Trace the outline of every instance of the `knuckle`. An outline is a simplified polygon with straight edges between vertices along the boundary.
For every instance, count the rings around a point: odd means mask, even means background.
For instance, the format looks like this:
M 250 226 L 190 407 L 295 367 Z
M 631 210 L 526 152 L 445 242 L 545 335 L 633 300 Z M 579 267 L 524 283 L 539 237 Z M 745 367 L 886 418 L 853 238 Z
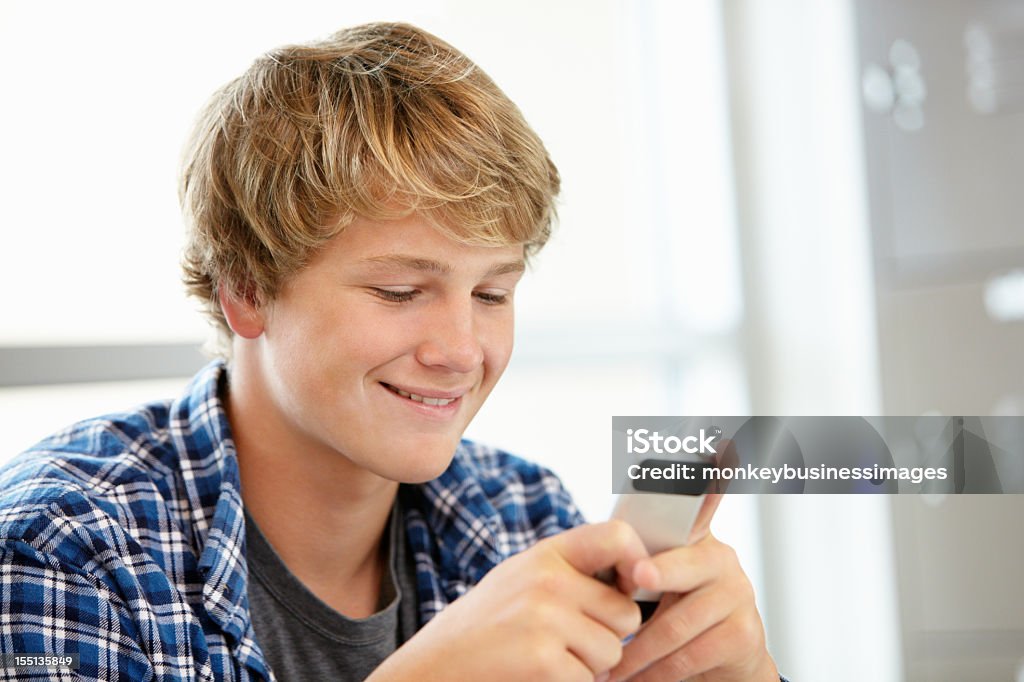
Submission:
M 711 561 L 711 565 L 715 567 L 720 575 L 731 575 L 739 565 L 738 557 L 735 551 L 731 546 L 721 543 L 717 543 L 717 545 L 708 548 L 708 556 Z
M 623 637 L 638 631 L 642 624 L 642 616 L 639 604 L 629 599 L 625 606 L 624 613 L 621 619 L 621 629 L 617 634 Z
M 734 636 L 737 642 L 752 646 L 759 646 L 763 636 L 763 631 L 761 627 L 760 621 L 752 616 L 739 619 L 735 627 L 736 632 Z
M 611 638 L 607 645 L 601 648 L 605 656 L 600 662 L 600 671 L 609 670 L 619 664 L 623 656 L 623 651 L 621 643 L 617 638 Z
M 695 668 L 695 662 L 692 654 L 689 650 L 683 649 L 675 652 L 663 660 L 666 671 L 673 679 L 681 679 L 687 677 Z
M 622 660 L 623 652 L 623 647 L 620 639 L 611 631 L 607 631 L 605 635 L 595 638 L 593 653 L 593 658 L 590 662 L 594 668 L 593 673 L 599 673 L 608 670 L 614 667 Z
M 741 574 L 740 585 L 739 589 L 740 595 L 744 602 L 749 603 L 754 603 L 756 595 L 752 584 L 745 574 Z
M 613 519 L 607 522 L 609 541 L 616 547 L 623 547 L 629 544 L 635 535 L 634 529 L 626 522 L 619 519 Z
M 666 642 L 675 646 L 680 647 L 686 644 L 692 637 L 693 630 L 689 617 L 679 614 L 674 614 L 674 617 L 665 619 L 663 627 L 663 635 Z
M 726 566 L 734 564 L 738 564 L 738 556 L 734 548 L 727 544 L 716 541 L 716 545 L 714 549 L 717 558 L 721 565 Z
M 551 598 L 551 593 L 545 589 L 532 589 L 523 594 L 521 603 L 531 619 L 538 623 L 553 623 L 556 607 Z
M 531 651 L 530 664 L 531 677 L 538 680 L 557 679 L 558 672 L 561 656 L 561 651 L 551 644 L 550 640 L 535 640 Z
M 533 583 L 539 589 L 551 593 L 557 593 L 562 589 L 562 585 L 564 578 L 563 574 L 553 563 L 546 563 L 535 569 L 533 575 Z
M 551 682 L 593 682 L 594 678 L 593 674 L 587 669 L 577 665 L 570 674 L 564 670 L 560 671 L 559 674 L 551 678 Z

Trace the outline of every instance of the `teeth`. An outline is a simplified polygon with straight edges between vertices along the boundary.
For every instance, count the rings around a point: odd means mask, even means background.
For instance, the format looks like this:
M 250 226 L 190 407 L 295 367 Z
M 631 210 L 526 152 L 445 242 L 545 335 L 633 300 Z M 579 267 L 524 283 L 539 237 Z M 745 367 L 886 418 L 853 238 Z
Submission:
M 418 402 L 433 406 L 444 406 L 454 402 L 455 399 L 434 398 L 425 397 L 404 391 L 395 387 L 390 387 L 401 396 L 412 400 Z

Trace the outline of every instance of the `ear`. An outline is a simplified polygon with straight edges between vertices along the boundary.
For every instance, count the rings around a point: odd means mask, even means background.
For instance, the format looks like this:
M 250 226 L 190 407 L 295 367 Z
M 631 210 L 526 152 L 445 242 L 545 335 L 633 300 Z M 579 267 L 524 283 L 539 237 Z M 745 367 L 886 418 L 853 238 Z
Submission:
M 262 311 L 253 295 L 240 295 L 221 287 L 218 291 L 219 304 L 230 327 L 234 333 L 243 338 L 254 339 L 260 336 L 264 329 L 264 319 Z

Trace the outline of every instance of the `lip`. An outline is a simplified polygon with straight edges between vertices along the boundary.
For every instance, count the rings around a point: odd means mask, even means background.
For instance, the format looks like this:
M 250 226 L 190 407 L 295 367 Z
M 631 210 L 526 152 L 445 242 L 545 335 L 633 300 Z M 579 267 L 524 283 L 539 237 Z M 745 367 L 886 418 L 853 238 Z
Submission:
M 442 425 L 450 425 L 457 415 L 461 414 L 462 400 L 468 390 L 446 391 L 415 389 L 406 392 L 416 394 L 425 398 L 443 398 L 451 401 L 444 405 L 429 405 L 398 394 L 394 389 L 406 390 L 405 388 L 381 381 L 380 386 L 385 392 L 420 418 Z
M 427 398 L 438 399 L 457 400 L 470 391 L 468 388 L 457 389 L 453 390 L 445 390 L 429 389 L 381 381 L 380 383 L 387 389 L 398 389 L 407 393 L 414 394 Z

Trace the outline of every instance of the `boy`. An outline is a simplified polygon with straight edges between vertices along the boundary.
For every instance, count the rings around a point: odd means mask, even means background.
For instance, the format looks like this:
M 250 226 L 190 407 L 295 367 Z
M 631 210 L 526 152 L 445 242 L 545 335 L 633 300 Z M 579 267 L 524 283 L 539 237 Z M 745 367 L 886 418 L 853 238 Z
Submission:
M 465 57 L 432 35 L 402 24 L 372 24 L 340 32 L 324 42 L 276 49 L 215 95 L 193 134 L 182 177 L 182 200 L 190 231 L 184 264 L 187 284 L 219 327 L 221 358 L 200 372 L 180 399 L 76 424 L 42 442 L 0 472 L 0 573 L 3 613 L 0 653 L 79 654 L 78 676 L 87 679 L 171 679 L 581 680 L 634 679 L 777 680 L 748 583 L 732 552 L 707 533 L 710 503 L 693 546 L 649 558 L 632 529 L 620 523 L 587 525 L 550 471 L 459 438 L 499 378 L 511 355 L 514 291 L 528 258 L 547 240 L 560 179 L 542 144 L 504 94 Z M 625 647 L 621 641 L 640 627 L 637 606 L 627 597 L 637 585 L 669 593 L 659 612 Z M 620 577 L 617 589 L 591 577 L 613 566 Z

